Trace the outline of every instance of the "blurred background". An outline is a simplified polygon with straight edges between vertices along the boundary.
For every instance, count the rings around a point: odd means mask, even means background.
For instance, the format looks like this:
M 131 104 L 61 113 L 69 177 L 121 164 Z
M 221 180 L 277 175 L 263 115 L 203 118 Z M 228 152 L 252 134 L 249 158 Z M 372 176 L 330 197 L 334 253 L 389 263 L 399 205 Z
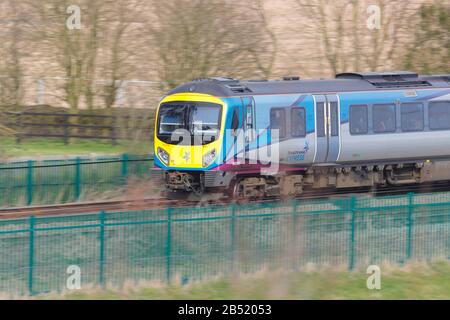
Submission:
M 450 0 L 250 0 L 246 1 L 224 0 L 0 0 L 0 7 L 0 114 L 0 152 L 4 155 L 21 155 L 20 151 L 11 151 L 26 138 L 59 138 L 67 145 L 75 139 L 94 138 L 116 145 L 123 141 L 148 141 L 151 137 L 152 118 L 159 99 L 169 88 L 196 78 L 211 76 L 228 76 L 240 79 L 279 79 L 283 76 L 299 76 L 303 78 L 331 77 L 340 72 L 349 71 L 376 71 L 405 69 L 425 74 L 450 73 Z M 125 148 L 135 145 L 127 143 Z M 150 149 L 146 143 L 143 148 Z
M 82 264 L 89 282 L 101 284 L 108 279 L 119 282 L 134 277 L 138 280 L 156 278 L 169 283 L 174 279 L 182 284 L 175 290 L 170 286 L 144 291 L 105 292 L 87 298 L 165 298 L 236 299 L 311 298 L 315 299 L 356 298 L 448 298 L 450 290 L 450 268 L 446 260 L 428 267 L 409 265 L 398 274 L 395 267 L 410 260 L 427 261 L 439 257 L 448 258 L 450 227 L 448 214 L 450 194 L 408 195 L 389 198 L 351 198 L 320 202 L 281 203 L 279 207 L 238 206 L 227 207 L 218 200 L 212 208 L 208 200 L 184 211 L 159 197 L 165 186 L 149 175 L 152 167 L 152 131 L 156 107 L 161 96 L 170 89 L 192 79 L 211 76 L 225 76 L 240 79 L 280 79 L 285 76 L 298 76 L 302 78 L 326 78 L 342 72 L 410 70 L 423 74 L 450 74 L 450 0 L 57 0 L 0 0 L 0 208 L 5 219 L 24 218 L 11 222 L 0 220 L 0 245 L 4 259 L 0 261 L 0 299 L 3 292 L 32 294 L 62 287 L 66 282 L 66 265 Z M 217 279 L 207 285 L 181 286 L 218 270 L 252 272 L 269 263 L 298 270 L 300 263 L 316 273 L 288 274 L 263 270 L 252 278 Z M 359 263 L 382 257 L 394 265 L 382 267 L 387 290 L 367 296 L 366 271 L 349 273 Z M 7 209 L 30 206 L 72 204 L 79 202 L 78 212 L 101 212 L 90 215 L 62 216 L 34 218 L 30 214 L 49 214 L 45 210 L 5 213 Z M 331 266 L 323 272 L 309 262 Z M 95 201 L 113 200 L 99 209 Z M 172 213 L 182 218 L 172 226 Z M 66 205 L 59 213 L 68 214 Z

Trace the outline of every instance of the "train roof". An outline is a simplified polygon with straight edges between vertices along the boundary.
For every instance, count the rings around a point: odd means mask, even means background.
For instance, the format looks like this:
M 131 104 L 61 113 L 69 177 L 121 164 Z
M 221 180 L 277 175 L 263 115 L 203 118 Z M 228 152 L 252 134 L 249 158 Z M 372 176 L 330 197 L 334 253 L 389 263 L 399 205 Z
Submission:
M 450 88 L 450 74 L 446 75 L 435 75 L 421 76 L 416 73 L 404 71 L 399 71 L 395 72 L 387 72 L 379 73 L 375 72 L 357 73 L 343 73 L 336 75 L 336 79 L 303 80 L 298 77 L 286 77 L 278 81 L 256 80 L 240 81 L 235 79 L 223 77 L 215 77 L 195 80 L 181 85 L 170 91 L 169 94 L 182 93 L 190 92 L 207 94 L 222 97 L 229 97 L 247 95 L 260 95 L 308 93 L 332 93 L 362 91 L 399 90 L 429 88 Z

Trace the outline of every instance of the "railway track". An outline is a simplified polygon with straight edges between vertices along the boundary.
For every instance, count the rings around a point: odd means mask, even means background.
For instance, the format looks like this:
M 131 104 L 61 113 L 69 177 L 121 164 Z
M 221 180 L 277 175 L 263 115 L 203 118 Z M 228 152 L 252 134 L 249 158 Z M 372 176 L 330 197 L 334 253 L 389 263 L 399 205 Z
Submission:
M 93 213 L 97 213 L 101 211 L 107 211 L 136 210 L 154 208 L 179 207 L 195 205 L 197 202 L 186 200 L 169 200 L 159 198 L 161 199 L 144 199 L 118 200 L 91 202 L 72 203 L 55 205 L 21 207 L 0 209 L 0 219 L 11 219 L 32 216 L 49 216 L 73 214 Z
M 41 206 L 35 206 L 0 209 L 0 219 L 12 219 L 33 216 L 48 216 L 91 213 L 97 213 L 101 211 L 113 211 L 140 210 L 173 207 L 187 207 L 215 205 L 226 205 L 235 202 L 233 199 L 221 197 L 211 198 L 206 197 L 200 200 L 180 199 L 151 198 L 141 199 L 115 200 L 92 202 L 86 202 Z M 314 191 L 314 190 L 307 191 L 303 194 L 294 198 L 296 200 L 336 199 L 356 195 L 381 196 L 405 194 L 410 192 L 419 193 L 424 193 L 450 191 L 450 182 L 443 182 L 430 185 L 415 185 L 405 186 L 401 188 L 395 187 L 386 187 L 375 190 L 370 190 L 362 188 L 347 190 Z M 238 201 L 239 204 L 248 203 L 268 203 L 280 201 L 280 198 L 268 198 L 261 199 Z

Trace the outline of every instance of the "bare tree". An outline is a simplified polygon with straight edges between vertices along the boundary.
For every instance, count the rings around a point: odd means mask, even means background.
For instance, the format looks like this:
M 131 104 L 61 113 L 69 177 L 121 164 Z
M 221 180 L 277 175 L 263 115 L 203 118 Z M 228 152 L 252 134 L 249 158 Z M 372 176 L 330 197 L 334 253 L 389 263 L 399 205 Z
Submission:
M 81 0 L 77 1 L 67 0 L 50 0 L 45 3 L 37 3 L 31 0 L 29 4 L 37 15 L 40 27 L 36 31 L 36 39 L 39 39 L 46 47 L 47 52 L 51 55 L 55 57 L 64 75 L 65 81 L 63 88 L 64 93 L 63 100 L 67 102 L 71 109 L 75 111 L 79 109 L 83 96 L 87 105 L 90 109 L 94 107 L 94 84 L 96 65 L 98 50 L 99 21 L 101 14 L 103 0 Z M 78 5 L 81 9 L 81 29 L 69 29 L 66 23 L 69 16 L 66 9 L 72 5 Z
M 346 13 L 352 2 L 348 0 L 339 1 L 323 0 L 315 0 L 311 1 L 301 0 L 297 0 L 299 12 L 302 16 L 299 23 L 302 27 L 305 33 L 309 33 L 315 35 L 314 39 L 317 44 L 314 47 L 318 48 L 321 52 L 323 57 L 327 62 L 331 71 L 335 74 L 345 69 L 346 60 L 342 58 L 345 56 L 343 49 L 344 41 L 347 36 L 344 26 L 344 20 Z
M 164 2 L 154 1 L 155 19 L 149 25 L 152 43 L 158 59 L 158 72 L 160 80 L 168 87 L 173 87 L 180 83 L 197 78 L 215 75 L 243 76 L 248 77 L 269 75 L 273 66 L 274 53 L 266 61 L 263 57 L 266 47 L 267 40 L 263 31 L 265 16 L 261 14 L 262 6 L 256 14 L 253 10 L 244 10 L 239 6 L 235 6 L 233 1 L 219 0 L 169 0 Z
M 85 105 L 89 110 L 102 106 L 109 108 L 115 104 L 117 92 L 128 75 L 137 68 L 130 59 L 134 56 L 136 51 L 143 49 L 145 41 L 134 32 L 129 33 L 135 21 L 136 17 L 140 16 L 140 10 L 143 2 L 138 0 L 129 1 L 121 0 L 48 0 L 45 5 L 36 4 L 33 0 L 29 0 L 31 5 L 38 14 L 40 21 L 43 27 L 39 29 L 40 38 L 50 55 L 55 57 L 64 75 L 65 82 L 63 88 L 64 95 L 62 99 L 68 103 L 72 110 L 77 110 Z M 66 10 L 69 6 L 76 4 L 81 8 L 81 29 L 68 29 L 65 22 L 69 16 Z
M 108 26 L 104 26 L 104 38 L 102 43 L 105 51 L 104 62 L 101 67 L 103 77 L 107 78 L 107 82 L 103 87 L 103 98 L 105 107 L 110 108 L 115 105 L 119 90 L 125 83 L 128 76 L 138 68 L 131 58 L 135 56 L 137 51 L 142 51 L 142 45 L 146 41 L 133 41 L 133 43 L 126 41 L 128 37 L 136 36 L 141 34 L 133 29 L 133 25 L 143 18 L 140 17 L 141 3 L 124 0 L 115 0 L 108 3 L 107 18 L 108 16 Z
M 366 63 L 370 70 L 374 71 L 379 69 L 386 65 L 386 61 L 394 65 L 395 55 L 400 53 L 399 48 L 406 42 L 401 37 L 407 27 L 411 25 L 409 18 L 415 14 L 415 11 L 409 11 L 410 4 L 406 1 L 396 1 L 378 0 L 376 3 L 381 11 L 381 28 L 376 28 L 370 32 L 368 32 L 368 38 L 367 46 L 369 49 L 368 54 L 365 54 L 366 59 Z
M 273 72 L 278 52 L 278 40 L 276 35 L 270 23 L 266 10 L 264 6 L 264 0 L 257 0 L 253 2 L 248 2 L 255 7 L 253 9 L 256 13 L 263 31 L 267 35 L 267 39 L 264 44 L 265 44 L 265 50 L 261 51 L 259 46 L 255 48 L 250 47 L 249 50 L 256 64 L 257 69 L 260 70 L 263 75 L 266 79 L 270 78 Z
M 5 19 L 2 20 L 2 39 L 3 45 L 0 50 L 2 57 L 0 64 L 0 104 L 16 106 L 21 104 L 23 93 L 23 65 L 22 61 L 25 55 L 24 45 L 26 38 L 24 34 L 26 26 L 26 21 L 22 11 L 23 7 L 21 3 L 13 0 L 7 0 L 1 3 L 1 10 Z
M 87 105 L 89 109 L 94 109 L 95 88 L 96 66 L 99 44 L 99 34 L 101 14 L 100 10 L 103 3 L 102 0 L 89 0 L 87 7 L 87 12 L 88 30 L 82 46 L 84 46 L 85 52 L 82 63 L 85 62 L 83 78 L 84 76 L 84 94 Z
M 450 4 L 446 4 L 436 1 L 434 3 L 422 5 L 419 10 L 418 18 L 419 22 L 418 26 L 415 30 L 414 35 L 414 39 L 408 47 L 408 51 L 404 58 L 404 67 L 415 70 L 422 73 L 450 73 Z
M 412 12 L 410 3 L 402 0 L 378 0 L 374 2 L 355 0 L 296 0 L 301 17 L 300 22 L 304 34 L 311 34 L 310 40 L 313 47 L 320 50 L 320 57 L 324 58 L 328 65 L 330 73 L 336 74 L 340 72 L 352 70 L 367 70 L 374 71 L 386 68 L 391 68 L 395 65 L 396 57 L 401 54 L 400 50 L 407 39 L 402 38 Z M 379 27 L 369 28 L 367 24 L 369 16 L 368 8 L 370 4 L 376 5 L 380 13 Z

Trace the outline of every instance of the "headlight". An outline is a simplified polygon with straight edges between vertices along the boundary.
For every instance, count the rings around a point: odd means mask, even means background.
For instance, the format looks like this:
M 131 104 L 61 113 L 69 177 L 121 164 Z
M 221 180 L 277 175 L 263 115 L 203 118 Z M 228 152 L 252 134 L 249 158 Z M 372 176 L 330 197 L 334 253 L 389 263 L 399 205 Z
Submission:
M 162 148 L 158 147 L 157 152 L 159 157 L 162 161 L 162 162 L 168 166 L 169 165 L 170 157 L 168 153 L 164 150 Z
M 203 167 L 208 167 L 214 160 L 216 156 L 216 151 L 214 148 L 213 150 L 209 152 L 203 156 Z

